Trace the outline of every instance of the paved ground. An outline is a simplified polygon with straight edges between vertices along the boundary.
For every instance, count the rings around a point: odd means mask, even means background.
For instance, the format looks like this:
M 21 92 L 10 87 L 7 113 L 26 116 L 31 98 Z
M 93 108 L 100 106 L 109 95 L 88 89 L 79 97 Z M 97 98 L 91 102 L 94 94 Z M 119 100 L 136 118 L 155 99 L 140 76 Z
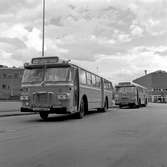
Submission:
M 148 108 L 132 109 L 120 109 L 116 108 L 109 112 L 105 113 L 93 113 L 88 115 L 82 120 L 73 119 L 72 117 L 53 116 L 47 121 L 42 121 L 38 115 L 27 115 L 16 117 L 6 117 L 0 118 L 0 167 L 48 167 L 52 166 L 61 167 L 90 167 L 94 166 L 99 167 L 167 167 L 167 161 L 166 157 L 167 153 L 167 104 L 149 104 Z

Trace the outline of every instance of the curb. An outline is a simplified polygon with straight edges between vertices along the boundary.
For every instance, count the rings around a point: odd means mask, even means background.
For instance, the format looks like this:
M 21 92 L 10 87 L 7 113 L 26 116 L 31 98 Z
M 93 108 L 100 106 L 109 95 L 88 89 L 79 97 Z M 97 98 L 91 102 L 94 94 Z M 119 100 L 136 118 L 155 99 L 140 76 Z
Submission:
M 7 113 L 3 112 L 5 113 L 1 115 L 0 113 L 0 117 L 6 117 L 15 116 L 19 116 L 30 115 L 37 114 L 35 113 L 18 113 L 20 112 L 16 113 L 17 112 L 13 113 Z

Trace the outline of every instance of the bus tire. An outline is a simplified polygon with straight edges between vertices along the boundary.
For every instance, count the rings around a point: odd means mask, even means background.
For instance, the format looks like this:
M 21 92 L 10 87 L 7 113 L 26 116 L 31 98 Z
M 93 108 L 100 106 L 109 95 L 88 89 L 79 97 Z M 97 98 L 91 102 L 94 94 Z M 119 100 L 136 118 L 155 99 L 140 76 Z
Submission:
M 145 99 L 144 107 L 148 106 L 147 105 L 147 99 Z
M 106 97 L 105 101 L 104 106 L 102 110 L 103 112 L 107 112 L 108 110 L 108 101 Z
M 142 106 L 141 101 L 141 99 L 139 99 L 139 101 L 138 106 L 141 107 Z
M 120 110 L 123 106 L 121 105 L 119 105 Z
M 139 108 L 139 99 L 137 99 L 134 104 L 133 107 L 134 108 Z
M 38 113 L 40 114 L 40 116 L 43 120 L 47 120 L 48 116 L 48 113 L 42 112 Z
M 83 99 L 83 97 L 80 103 L 79 112 L 77 112 L 77 115 L 76 115 L 78 119 L 82 119 L 84 117 L 85 113 L 85 103 Z

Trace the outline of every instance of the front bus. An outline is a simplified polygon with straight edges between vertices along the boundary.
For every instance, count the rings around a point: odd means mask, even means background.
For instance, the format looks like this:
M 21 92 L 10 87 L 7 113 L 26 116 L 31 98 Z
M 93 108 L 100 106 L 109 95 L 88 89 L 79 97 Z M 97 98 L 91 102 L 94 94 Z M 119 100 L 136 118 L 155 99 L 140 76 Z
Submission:
M 78 82 L 73 80 L 79 78 L 74 74 L 78 74 L 74 71 L 78 70 L 74 66 L 70 64 L 66 61 L 59 60 L 59 57 L 41 57 L 39 58 L 33 58 L 30 65 L 26 63 L 24 66 L 24 72 L 22 80 L 22 93 L 20 99 L 22 102 L 21 112 L 35 112 L 39 113 L 42 119 L 47 119 L 49 114 L 53 113 L 60 114 L 71 114 L 77 111 L 78 107 L 78 90 L 77 86 Z

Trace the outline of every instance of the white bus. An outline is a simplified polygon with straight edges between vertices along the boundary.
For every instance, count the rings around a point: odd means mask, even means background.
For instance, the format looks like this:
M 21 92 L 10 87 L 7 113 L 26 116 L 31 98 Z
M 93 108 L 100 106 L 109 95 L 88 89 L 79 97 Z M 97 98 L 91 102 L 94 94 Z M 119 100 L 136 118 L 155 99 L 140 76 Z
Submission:
M 116 89 L 115 98 L 115 103 L 117 106 L 118 104 L 120 108 L 124 106 L 136 107 L 145 106 L 147 105 L 147 100 L 148 96 L 147 93 L 147 89 L 144 87 L 140 85 L 134 83 L 126 82 L 121 82 L 114 88 Z

